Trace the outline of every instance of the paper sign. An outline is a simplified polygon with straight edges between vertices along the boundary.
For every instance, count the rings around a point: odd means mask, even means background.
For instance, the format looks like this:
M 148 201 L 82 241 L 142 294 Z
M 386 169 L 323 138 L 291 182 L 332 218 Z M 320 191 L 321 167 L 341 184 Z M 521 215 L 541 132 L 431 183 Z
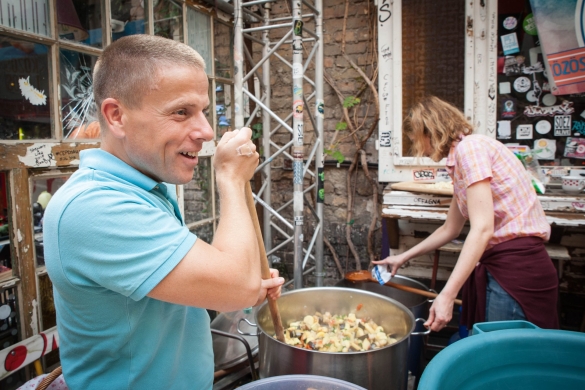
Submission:
M 581 138 L 567 137 L 566 145 L 565 147 L 564 156 L 567 157 L 582 159 L 585 159 L 585 139 Z
M 554 136 L 571 136 L 571 115 L 558 115 L 554 117 Z
M 521 125 L 518 125 L 516 129 L 516 139 L 532 139 L 533 137 L 533 125 L 531 124 L 525 124 Z
M 497 131 L 498 139 L 510 139 L 511 137 L 511 121 L 498 121 L 498 126 Z
M 548 61 L 549 81 L 552 85 L 552 93 L 556 95 L 564 95 L 585 92 L 585 14 L 582 0 L 530 0 L 536 26 L 543 53 Z
M 503 51 L 504 55 L 514 54 L 519 52 L 519 46 L 517 38 L 516 33 L 513 33 L 501 36 L 501 39 Z
M 534 141 L 534 145 L 533 152 L 537 159 L 542 160 L 554 160 L 555 155 L 556 151 L 556 141 L 553 139 L 539 139 Z

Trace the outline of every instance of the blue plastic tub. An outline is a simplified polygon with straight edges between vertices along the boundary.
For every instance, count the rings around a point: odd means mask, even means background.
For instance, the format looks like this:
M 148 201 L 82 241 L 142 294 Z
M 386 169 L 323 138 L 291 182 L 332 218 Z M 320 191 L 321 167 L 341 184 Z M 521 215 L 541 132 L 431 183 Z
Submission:
M 238 388 L 240 390 L 305 390 L 309 389 L 322 390 L 367 390 L 362 387 L 343 380 L 323 376 L 313 375 L 282 375 L 258 380 L 247 384 Z
M 566 331 L 541 329 L 527 321 L 503 321 L 474 324 L 473 335 L 448 346 L 434 357 L 423 372 L 418 388 L 420 390 L 498 390 L 509 389 L 520 390 L 585 389 L 585 333 Z

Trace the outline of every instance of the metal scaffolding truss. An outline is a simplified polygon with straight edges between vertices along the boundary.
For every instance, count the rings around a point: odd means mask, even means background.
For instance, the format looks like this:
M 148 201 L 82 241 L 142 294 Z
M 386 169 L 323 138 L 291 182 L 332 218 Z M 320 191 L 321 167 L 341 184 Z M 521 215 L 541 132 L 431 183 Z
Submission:
M 262 143 L 263 160 L 257 169 L 262 175 L 262 185 L 255 197 L 256 202 L 264 207 L 264 241 L 268 258 L 292 243 L 294 250 L 294 289 L 303 288 L 303 276 L 314 271 L 317 286 L 322 286 L 323 280 L 323 79 L 322 0 L 316 0 L 312 3 L 304 0 L 294 0 L 290 4 L 292 16 L 271 18 L 273 0 L 246 1 L 234 0 L 234 50 L 235 72 L 234 84 L 235 128 L 249 126 L 257 112 L 261 109 L 263 134 Z M 271 110 L 271 58 L 280 61 L 289 68 L 292 76 L 290 112 L 284 119 Z M 275 209 L 271 201 L 271 169 L 278 156 L 291 161 L 293 170 L 292 199 Z M 244 39 L 248 39 L 263 46 L 261 59 L 257 61 L 244 45 Z M 244 124 L 244 96 L 255 103 L 255 109 Z M 257 77 L 261 93 L 257 96 L 246 89 L 248 79 Z M 304 137 L 304 124 L 307 117 L 314 131 L 313 137 Z M 261 21 L 256 27 L 244 27 L 244 18 L 249 16 Z M 277 29 L 281 29 L 286 32 L 275 42 L 271 41 L 270 33 Z M 312 237 L 305 239 L 302 226 L 310 223 L 312 227 Z M 308 78 L 307 71 L 312 64 L 314 79 Z M 282 132 L 290 133 L 290 140 L 283 142 Z M 273 236 L 283 241 L 272 248 Z M 251 69 L 245 69 L 244 58 L 251 64 Z M 252 7 L 260 9 L 262 16 L 252 11 Z M 282 55 L 284 47 L 289 56 Z M 317 199 L 315 208 L 311 199 Z M 315 192 L 315 198 L 310 196 L 311 191 Z

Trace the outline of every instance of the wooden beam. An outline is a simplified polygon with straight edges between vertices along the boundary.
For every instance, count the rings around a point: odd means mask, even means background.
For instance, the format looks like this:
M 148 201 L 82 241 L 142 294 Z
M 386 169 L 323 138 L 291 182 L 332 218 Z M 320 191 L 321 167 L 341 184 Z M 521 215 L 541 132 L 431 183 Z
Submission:
M 12 228 L 10 233 L 15 255 L 13 263 L 13 274 L 21 280 L 18 300 L 21 314 L 21 321 L 22 339 L 28 338 L 39 333 L 39 323 L 37 306 L 36 269 L 36 263 L 34 245 L 34 236 L 32 214 L 32 208 L 29 183 L 29 173 L 27 169 L 15 169 L 10 172 L 10 204 L 14 206 L 10 211 L 12 215 Z

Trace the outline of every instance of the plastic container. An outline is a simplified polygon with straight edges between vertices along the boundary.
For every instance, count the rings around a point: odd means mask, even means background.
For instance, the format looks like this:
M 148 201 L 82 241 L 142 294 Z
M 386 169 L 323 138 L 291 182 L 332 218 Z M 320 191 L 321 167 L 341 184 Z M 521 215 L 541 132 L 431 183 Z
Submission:
M 566 331 L 541 329 L 527 321 L 500 321 L 502 322 L 479 323 L 474 325 L 472 335 L 447 347 L 434 357 L 423 372 L 418 388 L 420 390 L 485 390 L 512 389 L 516 390 L 585 389 L 585 333 Z
M 309 388 L 317 390 L 367 390 L 362 387 L 342 380 L 322 376 L 312 375 L 282 375 L 284 376 L 279 376 L 267 378 L 252 382 L 238 388 L 240 390 L 247 390 L 251 389 L 258 390 L 306 390 Z

